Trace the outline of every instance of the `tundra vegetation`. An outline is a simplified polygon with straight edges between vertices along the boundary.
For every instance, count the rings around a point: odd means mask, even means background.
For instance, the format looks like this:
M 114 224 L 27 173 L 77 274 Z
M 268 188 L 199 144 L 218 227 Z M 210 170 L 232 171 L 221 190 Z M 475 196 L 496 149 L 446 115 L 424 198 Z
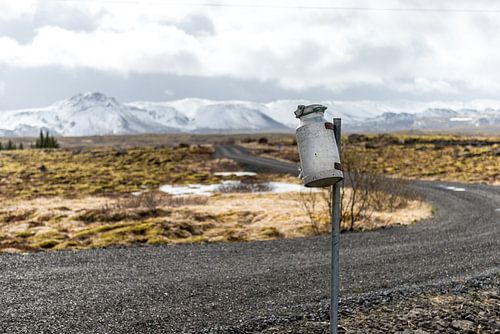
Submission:
M 92 138 L 98 145 L 87 145 L 88 138 L 80 138 L 81 146 L 73 139 L 60 138 L 61 148 L 10 150 L 0 152 L 0 251 L 4 252 L 91 248 L 124 245 L 244 241 L 299 237 L 329 232 L 329 195 L 327 191 L 299 193 L 270 193 L 263 182 L 272 180 L 300 183 L 296 178 L 270 174 L 259 174 L 255 176 L 215 176 L 214 172 L 240 170 L 240 166 L 229 160 L 215 158 L 213 143 L 228 141 L 241 143 L 259 154 L 297 162 L 298 156 L 292 135 L 241 136 L 221 137 L 200 145 L 200 137 L 186 138 L 169 146 L 151 145 L 152 141 L 158 144 L 160 137 L 141 138 L 146 144 L 135 147 L 129 143 L 135 140 L 132 136 L 123 146 L 101 144 L 102 138 Z M 398 224 L 409 224 L 429 216 L 432 209 L 403 180 L 383 179 L 380 174 L 409 178 L 423 178 L 491 183 L 498 182 L 499 150 L 498 140 L 490 138 L 469 138 L 450 136 L 352 135 L 345 138 L 343 162 L 349 171 L 346 175 L 347 185 L 343 190 L 343 229 L 358 231 Z M 241 187 L 226 187 L 223 192 L 208 197 L 198 196 L 176 197 L 157 191 L 162 184 L 184 184 L 213 183 L 236 179 L 241 181 Z M 251 183 L 258 183 L 260 192 L 248 192 L 256 188 Z
M 409 179 L 420 179 L 495 184 L 500 184 L 500 137 L 478 137 L 451 135 L 440 135 L 426 134 L 420 135 L 398 134 L 352 134 L 344 137 L 342 141 L 345 161 L 347 155 L 350 160 L 362 160 L 361 168 L 365 172 Z M 256 154 L 294 162 L 298 162 L 298 155 L 294 136 L 283 136 L 281 137 L 271 137 L 264 144 L 255 137 L 248 137 L 240 140 L 241 144 L 251 149 Z

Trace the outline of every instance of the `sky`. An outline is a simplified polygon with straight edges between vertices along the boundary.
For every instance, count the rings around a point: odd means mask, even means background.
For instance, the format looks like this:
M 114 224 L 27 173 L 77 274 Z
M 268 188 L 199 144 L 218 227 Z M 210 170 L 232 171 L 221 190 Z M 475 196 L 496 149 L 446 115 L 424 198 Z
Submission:
M 123 102 L 142 100 L 162 101 L 194 97 L 222 100 L 236 99 L 263 102 L 286 99 L 365 101 L 387 102 L 402 101 L 428 102 L 441 101 L 500 100 L 500 4 L 496 1 L 329 1 L 257 0 L 253 1 L 107 0 L 100 1 L 88 0 L 0 0 L 0 110 L 45 106 L 81 92 L 100 91 Z

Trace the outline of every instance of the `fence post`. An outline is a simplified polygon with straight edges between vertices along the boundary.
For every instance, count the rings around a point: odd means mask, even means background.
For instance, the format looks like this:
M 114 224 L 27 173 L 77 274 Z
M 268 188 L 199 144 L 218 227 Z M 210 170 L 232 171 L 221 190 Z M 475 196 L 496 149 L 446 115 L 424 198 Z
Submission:
M 340 222 L 341 216 L 340 211 L 341 207 L 340 198 L 340 193 L 341 181 L 340 181 L 332 185 L 331 226 L 331 294 L 330 317 L 330 334 L 338 334 L 338 323 L 339 301 L 339 282 L 340 278 L 339 263 L 340 231 Z M 338 148 L 339 155 L 339 159 L 341 159 L 341 118 L 334 118 L 333 120 L 335 137 Z

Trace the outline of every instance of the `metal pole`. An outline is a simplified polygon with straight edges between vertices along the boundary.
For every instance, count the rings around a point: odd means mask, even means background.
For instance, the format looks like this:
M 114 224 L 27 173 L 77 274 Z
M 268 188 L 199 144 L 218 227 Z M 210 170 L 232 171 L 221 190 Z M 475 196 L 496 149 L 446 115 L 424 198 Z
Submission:
M 339 282 L 340 278 L 339 265 L 340 228 L 340 193 L 341 181 L 332 185 L 331 226 L 332 233 L 331 238 L 332 245 L 331 264 L 331 294 L 330 317 L 330 334 L 338 334 L 338 320 L 339 298 Z M 339 161 L 341 157 L 341 118 L 333 118 L 334 132 L 339 154 Z

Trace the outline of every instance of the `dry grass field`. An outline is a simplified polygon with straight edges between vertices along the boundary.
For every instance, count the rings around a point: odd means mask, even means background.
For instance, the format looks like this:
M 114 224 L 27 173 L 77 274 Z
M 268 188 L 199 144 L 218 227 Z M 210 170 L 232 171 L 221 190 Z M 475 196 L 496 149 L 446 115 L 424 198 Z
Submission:
M 343 159 L 361 161 L 364 171 L 405 178 L 467 182 L 494 184 L 500 184 L 500 137 L 492 137 L 445 135 L 437 135 L 433 134 L 419 135 L 397 134 L 363 135 L 352 134 L 343 138 Z M 239 141 L 242 145 L 252 149 L 255 154 L 291 161 L 298 162 L 298 155 L 296 145 L 293 136 L 283 136 L 279 138 L 267 138 L 267 143 L 252 137 L 245 138 Z
M 171 136 L 130 136 L 121 140 L 111 136 L 109 141 L 99 137 L 80 138 L 80 146 L 75 138 L 62 138 L 60 149 L 0 151 L 0 252 L 15 252 L 102 247 L 117 245 L 244 241 L 299 237 L 329 232 L 328 196 L 325 192 L 309 193 L 278 193 L 266 192 L 246 193 L 239 189 L 207 196 L 190 196 L 176 197 L 157 191 L 162 184 L 212 184 L 227 180 L 239 179 L 243 182 L 281 181 L 299 184 L 299 179 L 270 174 L 259 174 L 253 177 L 217 176 L 214 172 L 240 169 L 236 163 L 214 157 L 214 143 L 239 142 L 260 154 L 286 160 L 297 161 L 298 157 L 293 136 L 284 134 L 220 136 Z M 352 152 L 372 170 L 408 177 L 439 177 L 445 179 L 454 178 L 467 181 L 494 182 L 498 177 L 498 142 L 465 143 L 465 139 L 437 142 L 432 138 L 381 136 L 352 136 L 345 139 L 346 145 L 345 152 Z M 397 224 L 409 224 L 430 216 L 432 208 L 419 200 L 418 195 L 404 193 L 383 195 L 380 190 L 372 189 L 376 196 L 366 193 L 366 203 L 351 205 L 350 198 L 352 190 L 348 188 L 344 190 L 344 207 L 353 209 L 343 213 L 345 230 L 365 230 Z M 425 164 L 417 165 L 415 161 L 429 162 L 442 157 L 432 170 Z M 477 180 L 468 170 L 462 171 L 462 163 L 483 173 L 477 173 Z M 134 139 L 140 143 L 133 147 Z
M 118 194 L 129 193 L 149 188 L 157 188 L 160 184 L 171 183 L 186 183 L 215 182 L 219 180 L 211 174 L 214 161 L 212 157 L 214 151 L 211 145 L 188 145 L 177 147 L 164 147 L 156 148 L 148 147 L 124 149 L 120 148 L 100 147 L 89 149 L 61 149 L 0 151 L 0 198 L 22 198 L 51 197 L 56 196 L 73 198 L 89 195 L 104 195 L 109 196 Z
M 115 245 L 148 244 L 163 244 L 265 240 L 308 236 L 329 231 L 328 202 L 324 201 L 322 193 L 310 193 L 305 196 L 314 196 L 317 202 L 311 217 L 303 209 L 303 198 L 297 193 L 292 194 L 286 193 L 277 194 L 269 193 L 227 193 L 206 197 L 195 196 L 176 198 L 157 192 L 148 192 L 138 196 L 105 197 L 89 196 L 78 198 L 44 197 L 26 200 L 8 200 L 3 203 L 0 213 L 0 252 L 17 252 L 104 247 Z M 364 230 L 389 226 L 395 224 L 410 224 L 430 215 L 431 209 L 429 205 L 413 199 L 402 207 L 392 210 L 386 209 L 365 217 L 356 222 L 355 230 Z

